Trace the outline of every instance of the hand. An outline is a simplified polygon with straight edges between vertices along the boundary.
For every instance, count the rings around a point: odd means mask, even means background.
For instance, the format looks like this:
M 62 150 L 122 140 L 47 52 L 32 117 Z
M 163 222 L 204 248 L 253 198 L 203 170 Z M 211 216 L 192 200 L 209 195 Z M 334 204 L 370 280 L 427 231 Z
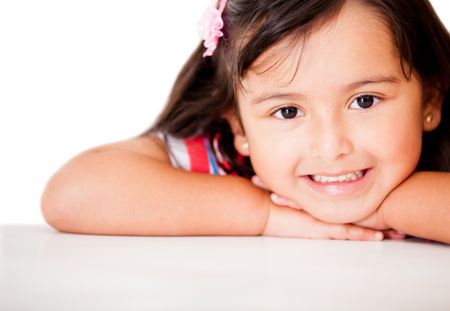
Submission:
M 378 211 L 369 217 L 357 224 L 334 224 L 321 221 L 303 211 L 295 202 L 272 193 L 271 200 L 274 206 L 270 209 L 269 219 L 265 230 L 264 235 L 292 237 L 324 239 L 373 240 L 382 240 L 383 238 L 392 239 L 404 239 L 406 235 L 388 228 L 381 220 Z M 269 190 L 265 183 L 256 175 L 251 178 L 252 183 L 261 188 Z M 298 210 L 296 211 L 290 210 L 285 207 Z M 382 232 L 377 230 L 383 230 Z
M 278 205 L 283 206 L 287 206 L 296 209 L 301 209 L 301 207 L 296 204 L 296 202 L 290 200 L 280 196 L 274 193 L 271 193 L 271 198 L 272 202 Z M 256 175 L 254 175 L 251 179 L 252 183 L 257 186 L 268 191 L 270 191 L 270 190 L 264 182 Z
M 378 208 L 376 211 L 364 219 L 357 222 L 355 224 L 369 228 L 380 230 L 386 230 L 391 228 L 386 224 L 384 222 L 380 214 L 380 210 Z
M 269 216 L 263 234 L 265 236 L 316 239 L 328 239 L 351 240 L 372 240 L 377 241 L 382 240 L 384 236 L 382 232 L 350 224 L 334 224 L 321 221 L 315 218 L 303 211 L 294 209 L 289 207 L 281 206 L 272 203 L 269 210 Z
M 306 213 L 294 202 L 272 193 L 269 211 L 269 215 L 263 235 L 268 236 L 319 239 L 361 240 L 383 240 L 383 233 L 370 229 L 350 224 L 334 224 L 321 221 Z M 255 175 L 251 181 L 259 187 L 268 190 L 266 185 Z
M 382 209 L 378 208 L 373 214 L 362 220 L 355 223 L 357 225 L 378 230 L 382 230 L 386 239 L 402 240 L 406 238 L 406 234 L 402 233 L 390 228 L 384 221 L 382 215 Z

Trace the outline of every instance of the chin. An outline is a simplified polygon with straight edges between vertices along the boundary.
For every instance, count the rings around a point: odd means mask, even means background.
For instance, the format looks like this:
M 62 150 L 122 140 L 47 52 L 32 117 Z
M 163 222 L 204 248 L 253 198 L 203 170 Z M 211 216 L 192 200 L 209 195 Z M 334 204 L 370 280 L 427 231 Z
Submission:
M 355 223 L 365 219 L 372 215 L 379 207 L 383 203 L 384 196 L 376 195 L 379 193 L 370 193 L 370 195 L 359 196 L 352 199 L 342 199 L 328 200 L 321 198 L 317 198 L 313 200 L 301 202 L 299 197 L 299 206 L 302 206 L 305 211 L 314 217 L 322 221 L 337 224 L 344 224 Z
M 322 210 L 317 212 L 311 212 L 310 214 L 320 220 L 326 222 L 338 224 L 342 224 L 353 223 L 358 222 L 370 216 L 375 210 L 370 209 L 365 211 L 360 210 L 352 210 L 354 211 L 346 210 L 342 210 L 339 214 L 336 210 L 336 207 L 331 207 L 329 213 L 326 213 L 326 210 Z

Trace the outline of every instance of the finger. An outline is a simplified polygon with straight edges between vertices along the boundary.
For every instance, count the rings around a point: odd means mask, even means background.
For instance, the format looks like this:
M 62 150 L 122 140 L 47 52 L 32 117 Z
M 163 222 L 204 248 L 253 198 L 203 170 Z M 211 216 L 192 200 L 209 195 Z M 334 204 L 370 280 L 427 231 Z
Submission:
M 365 219 L 352 224 L 359 226 L 370 228 L 377 230 L 382 231 L 389 229 L 391 229 L 385 223 L 380 220 L 379 214 L 380 213 L 376 212 L 371 215 Z
M 386 239 L 399 240 L 404 240 L 406 238 L 406 234 L 399 232 L 395 230 L 387 230 L 383 232 Z
M 257 186 L 266 190 L 269 190 L 262 180 L 256 175 L 255 175 L 251 177 L 251 182 Z
M 353 224 L 361 227 L 372 228 L 377 228 L 377 217 L 375 213 L 373 213 L 368 217 Z
M 301 209 L 295 202 L 282 197 L 274 193 L 271 194 L 271 199 L 274 204 L 282 206 L 286 206 L 297 209 Z
M 328 228 L 330 234 L 329 238 L 335 239 L 348 240 L 371 241 L 379 241 L 383 240 L 384 236 L 382 232 L 362 227 L 357 226 L 350 224 L 344 224 L 340 225 L 330 224 L 329 223 Z

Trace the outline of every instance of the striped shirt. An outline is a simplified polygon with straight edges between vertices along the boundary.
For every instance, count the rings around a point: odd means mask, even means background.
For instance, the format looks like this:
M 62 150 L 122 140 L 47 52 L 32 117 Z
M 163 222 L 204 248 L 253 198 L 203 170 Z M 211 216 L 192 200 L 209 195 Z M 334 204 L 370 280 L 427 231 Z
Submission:
M 173 166 L 187 171 L 212 174 L 213 175 L 227 175 L 227 174 L 218 163 L 219 160 L 226 169 L 230 168 L 229 164 L 224 161 L 219 151 L 218 144 L 218 137 L 215 138 L 212 146 L 208 137 L 204 136 L 189 138 L 177 138 L 167 134 L 158 133 L 158 137 L 164 141 L 168 150 L 171 162 Z M 216 150 L 217 159 L 214 157 L 213 148 Z

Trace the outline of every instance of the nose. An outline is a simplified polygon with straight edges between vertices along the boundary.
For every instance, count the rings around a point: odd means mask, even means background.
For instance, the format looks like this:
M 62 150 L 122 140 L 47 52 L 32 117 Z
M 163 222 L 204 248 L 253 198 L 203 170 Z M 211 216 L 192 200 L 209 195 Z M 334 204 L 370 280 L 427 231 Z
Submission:
M 323 118 L 311 120 L 311 125 L 310 150 L 313 156 L 325 160 L 337 160 L 342 158 L 349 154 L 353 149 L 353 145 L 351 137 L 351 133 L 343 118 L 328 116 Z

